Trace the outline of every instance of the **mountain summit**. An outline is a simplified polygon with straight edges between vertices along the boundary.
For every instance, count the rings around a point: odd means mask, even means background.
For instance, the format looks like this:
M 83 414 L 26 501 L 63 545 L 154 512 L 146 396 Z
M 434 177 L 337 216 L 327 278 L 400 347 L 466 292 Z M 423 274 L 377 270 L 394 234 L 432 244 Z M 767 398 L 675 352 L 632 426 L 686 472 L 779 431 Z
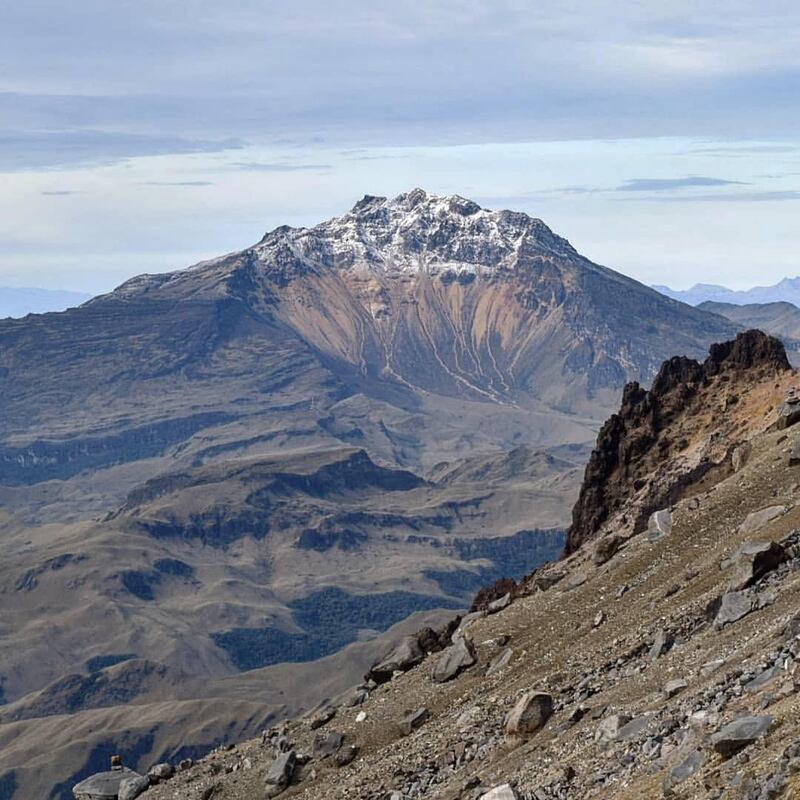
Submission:
M 649 378 L 672 351 L 698 355 L 711 340 L 725 338 L 735 329 L 705 314 L 675 304 L 637 282 L 589 261 L 539 220 L 519 212 L 487 210 L 460 196 L 439 197 L 417 189 L 390 199 L 366 196 L 348 213 L 310 228 L 278 227 L 253 246 L 176 273 L 138 277 L 89 305 L 96 311 L 123 303 L 181 302 L 183 308 L 201 301 L 227 304 L 224 310 L 226 330 L 258 322 L 302 342 L 334 372 L 369 393 L 418 390 L 475 400 L 523 404 L 533 399 L 566 409 L 587 412 L 587 401 L 605 392 L 602 402 L 611 408 L 619 388 L 628 379 Z

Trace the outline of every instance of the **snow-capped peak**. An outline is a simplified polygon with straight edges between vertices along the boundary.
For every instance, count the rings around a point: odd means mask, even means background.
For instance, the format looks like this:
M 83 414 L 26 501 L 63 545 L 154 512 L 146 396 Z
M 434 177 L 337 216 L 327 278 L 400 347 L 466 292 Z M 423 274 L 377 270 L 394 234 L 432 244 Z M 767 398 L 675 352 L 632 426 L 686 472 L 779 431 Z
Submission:
M 418 188 L 390 199 L 367 195 L 346 214 L 311 228 L 279 228 L 266 235 L 254 249 L 260 262 L 266 263 L 290 252 L 296 258 L 316 266 L 374 271 L 436 271 L 473 272 L 512 264 L 521 253 L 573 257 L 578 255 L 565 239 L 557 236 L 540 220 L 519 212 L 486 210 L 470 200 L 457 195 L 438 196 Z

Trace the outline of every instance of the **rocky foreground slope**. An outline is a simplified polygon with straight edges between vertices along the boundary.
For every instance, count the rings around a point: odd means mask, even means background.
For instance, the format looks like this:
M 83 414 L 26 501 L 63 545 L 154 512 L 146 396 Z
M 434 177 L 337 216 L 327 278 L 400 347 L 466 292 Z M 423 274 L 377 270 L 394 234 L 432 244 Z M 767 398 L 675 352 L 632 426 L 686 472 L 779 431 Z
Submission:
M 661 372 L 672 376 L 674 392 L 697 381 L 705 395 L 703 413 L 689 402 L 642 445 L 631 485 L 616 481 L 627 494 L 567 558 L 539 569 L 524 580 L 483 593 L 480 608 L 446 630 L 408 638 L 372 670 L 347 704 L 324 704 L 306 717 L 265 730 L 261 738 L 215 751 L 197 764 L 184 763 L 175 776 L 146 790 L 147 800 L 239 800 L 262 797 L 398 800 L 402 798 L 538 800 L 561 798 L 746 798 L 750 800 L 797 796 L 800 786 L 800 435 L 794 426 L 800 418 L 796 373 L 787 367 L 777 342 L 753 331 L 713 353 L 706 365 L 684 363 Z M 679 474 L 685 477 L 643 528 L 633 523 L 641 513 L 640 490 Z M 686 442 L 660 460 L 645 457 L 684 430 Z M 712 463 L 695 473 L 695 451 Z

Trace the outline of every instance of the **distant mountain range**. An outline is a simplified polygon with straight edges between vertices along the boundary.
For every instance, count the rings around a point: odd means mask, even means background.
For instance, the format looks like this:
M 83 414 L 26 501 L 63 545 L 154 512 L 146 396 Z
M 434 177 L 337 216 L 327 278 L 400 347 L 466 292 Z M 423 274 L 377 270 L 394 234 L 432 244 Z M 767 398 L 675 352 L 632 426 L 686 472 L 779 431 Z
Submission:
M 59 312 L 80 305 L 90 299 L 91 295 L 79 292 L 26 287 L 20 288 L 0 287 L 0 319 L 11 318 L 20 318 L 33 313 Z
M 779 302 L 741 305 L 708 301 L 700 304 L 697 308 L 718 314 L 745 328 L 756 328 L 781 338 L 788 346 L 795 346 L 800 339 L 800 308 L 788 302 Z
M 663 285 L 654 285 L 652 288 L 667 296 L 694 306 L 698 306 L 702 303 L 707 302 L 729 303 L 734 305 L 759 304 L 782 302 L 787 302 L 800 307 L 800 276 L 792 278 L 785 278 L 773 286 L 757 286 L 747 290 L 732 290 L 720 285 L 698 283 L 686 290 L 675 290 Z

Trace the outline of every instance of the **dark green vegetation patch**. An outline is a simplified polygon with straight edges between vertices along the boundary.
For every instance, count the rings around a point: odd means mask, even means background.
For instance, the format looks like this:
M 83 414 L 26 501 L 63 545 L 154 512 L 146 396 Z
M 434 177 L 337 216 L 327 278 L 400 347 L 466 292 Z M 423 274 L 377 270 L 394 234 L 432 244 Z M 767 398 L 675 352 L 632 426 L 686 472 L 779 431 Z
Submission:
M 491 561 L 491 566 L 477 564 L 474 569 L 462 569 L 450 571 L 438 570 L 426 570 L 424 574 L 437 582 L 444 592 L 468 603 L 479 589 L 492 584 L 500 578 L 512 578 L 517 580 L 546 562 L 558 560 L 565 541 L 566 533 L 559 529 L 522 531 L 512 536 L 475 539 L 456 539 L 453 544 L 459 558 L 468 562 L 483 560 Z
M 86 668 L 89 673 L 98 672 L 106 668 L 131 660 L 136 659 L 137 655 L 132 652 L 127 654 L 111 654 L 96 656 L 87 660 L 86 664 Z
M 0 777 L 0 800 L 12 800 L 16 792 L 18 785 L 16 778 L 15 773 L 12 771 L 6 773 Z
M 273 628 L 238 628 L 212 635 L 214 642 L 226 651 L 235 665 L 242 670 L 255 669 L 283 662 L 311 661 L 331 654 L 357 639 L 359 629 L 385 630 L 417 611 L 439 608 L 458 608 L 463 604 L 445 598 L 398 591 L 371 595 L 353 595 L 336 588 L 327 588 L 289 604 L 296 622 L 305 633 L 289 633 Z

